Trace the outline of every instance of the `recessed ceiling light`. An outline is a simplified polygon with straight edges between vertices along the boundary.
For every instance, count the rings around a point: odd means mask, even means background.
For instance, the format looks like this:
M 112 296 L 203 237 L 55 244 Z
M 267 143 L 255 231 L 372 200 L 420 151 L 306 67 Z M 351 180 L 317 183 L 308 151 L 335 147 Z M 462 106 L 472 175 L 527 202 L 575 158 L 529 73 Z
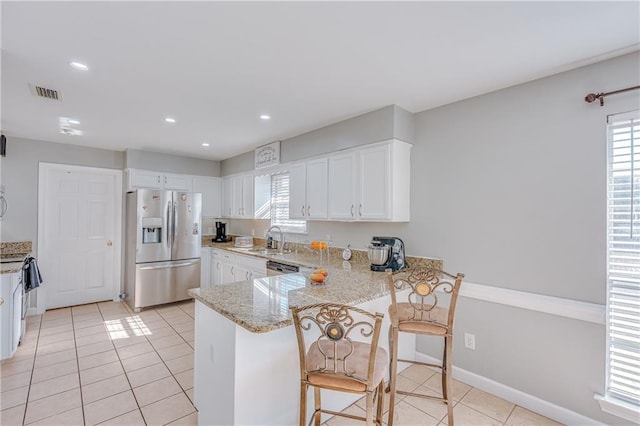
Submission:
M 81 123 L 77 120 L 73 119 L 69 119 L 68 118 L 67 123 L 75 125 L 79 125 Z
M 176 121 L 175 119 L 170 117 L 166 117 L 165 120 L 165 122 L 170 123 L 175 123 Z
M 82 63 L 73 61 L 71 63 L 70 61 L 70 66 L 71 66 L 76 69 L 84 71 L 86 71 L 89 69 L 88 66 Z
M 201 145 L 204 147 L 208 147 L 211 145 L 208 143 L 202 143 Z
M 272 118 L 269 115 L 263 114 L 259 116 L 261 117 L 260 118 L 263 120 L 269 120 Z

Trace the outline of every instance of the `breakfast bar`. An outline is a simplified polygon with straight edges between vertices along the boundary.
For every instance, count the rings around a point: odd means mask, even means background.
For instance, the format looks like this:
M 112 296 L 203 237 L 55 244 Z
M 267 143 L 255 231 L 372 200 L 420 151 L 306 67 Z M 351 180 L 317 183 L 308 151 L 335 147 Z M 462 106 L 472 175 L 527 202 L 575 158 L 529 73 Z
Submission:
M 196 301 L 195 326 L 194 395 L 199 414 L 199 425 L 292 425 L 298 423 L 299 395 L 299 365 L 296 338 L 288 306 L 325 302 L 347 304 L 371 311 L 385 313 L 383 331 L 388 328 L 389 321 L 386 314 L 390 299 L 385 280 L 385 273 L 372 272 L 365 268 L 345 269 L 329 267 L 329 278 L 324 285 L 312 285 L 306 276 L 299 273 L 274 276 L 189 291 Z M 323 405 L 338 412 L 357 400 L 357 395 L 338 393 L 322 393 Z M 415 353 L 415 337 L 400 340 L 400 357 L 413 358 Z M 388 350 L 386 331 L 380 338 L 380 345 Z

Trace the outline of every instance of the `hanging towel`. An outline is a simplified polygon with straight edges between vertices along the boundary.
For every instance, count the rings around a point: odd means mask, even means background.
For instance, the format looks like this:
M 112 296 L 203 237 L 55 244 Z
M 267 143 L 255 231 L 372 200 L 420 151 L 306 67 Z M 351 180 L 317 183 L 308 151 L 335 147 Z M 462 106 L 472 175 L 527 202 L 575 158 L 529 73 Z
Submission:
M 24 288 L 24 292 L 28 292 L 38 287 L 43 281 L 35 258 L 28 256 L 25 260 L 23 265 L 22 276 Z

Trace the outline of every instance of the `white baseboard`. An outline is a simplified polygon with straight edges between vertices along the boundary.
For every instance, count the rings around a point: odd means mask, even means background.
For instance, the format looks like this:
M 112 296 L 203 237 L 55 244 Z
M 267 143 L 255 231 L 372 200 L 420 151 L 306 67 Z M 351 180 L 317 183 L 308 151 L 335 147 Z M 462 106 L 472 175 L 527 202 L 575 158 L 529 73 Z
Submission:
M 511 402 L 524 408 L 552 419 L 566 425 L 583 425 L 604 426 L 604 424 L 575 412 L 547 401 L 497 382 L 469 371 L 453 366 L 453 377 L 457 380 Z M 423 362 L 434 363 L 441 362 L 438 359 L 418 352 L 416 352 L 416 360 Z

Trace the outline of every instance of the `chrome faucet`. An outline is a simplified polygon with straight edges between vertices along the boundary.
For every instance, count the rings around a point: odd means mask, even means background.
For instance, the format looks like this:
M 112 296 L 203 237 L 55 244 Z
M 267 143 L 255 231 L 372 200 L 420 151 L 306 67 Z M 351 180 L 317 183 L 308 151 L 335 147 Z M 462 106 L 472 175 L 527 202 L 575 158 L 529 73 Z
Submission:
M 284 234 L 280 227 L 275 225 L 269 228 L 266 233 L 265 237 L 267 240 L 267 248 L 272 248 L 269 243 L 270 235 L 271 231 L 275 229 L 279 232 L 280 240 L 278 249 L 280 254 L 282 254 L 284 249 Z

